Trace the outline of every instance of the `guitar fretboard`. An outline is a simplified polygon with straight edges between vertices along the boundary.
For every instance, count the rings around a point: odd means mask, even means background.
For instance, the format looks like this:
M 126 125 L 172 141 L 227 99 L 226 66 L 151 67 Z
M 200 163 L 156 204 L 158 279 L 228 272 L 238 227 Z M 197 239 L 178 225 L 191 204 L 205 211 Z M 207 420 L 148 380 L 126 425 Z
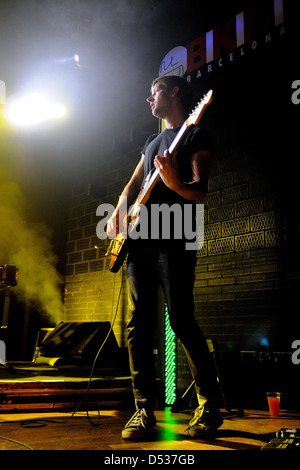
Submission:
M 146 182 L 144 188 L 142 188 L 141 192 L 138 198 L 138 204 L 144 204 L 148 198 L 153 187 L 156 183 L 159 178 L 159 173 L 157 169 L 155 169 L 152 174 L 150 178 Z M 187 126 L 186 122 L 184 122 L 177 134 L 171 145 L 170 144 L 169 151 L 170 155 L 172 155 L 175 151 L 180 143 L 181 140 L 187 130 L 188 126 Z

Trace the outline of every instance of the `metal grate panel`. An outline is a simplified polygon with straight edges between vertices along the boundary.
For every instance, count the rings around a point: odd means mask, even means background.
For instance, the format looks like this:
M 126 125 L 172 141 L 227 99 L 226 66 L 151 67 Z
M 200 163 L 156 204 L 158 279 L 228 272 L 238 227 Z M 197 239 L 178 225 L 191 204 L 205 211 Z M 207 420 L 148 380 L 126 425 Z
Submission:
M 74 265 L 67 265 L 65 268 L 65 275 L 68 276 L 73 275 L 74 271 Z
M 244 217 L 246 218 L 242 218 L 226 221 L 222 223 L 222 236 L 225 237 L 232 235 L 244 233 L 249 232 L 249 226 L 250 226 L 248 217 Z
M 226 204 L 227 203 L 235 202 L 240 200 L 245 199 L 248 197 L 248 184 L 238 186 L 234 187 L 225 189 L 222 192 L 222 203 Z
M 69 264 L 76 263 L 80 262 L 82 259 L 82 254 L 81 252 L 77 252 L 75 253 L 71 253 L 69 256 Z
M 208 222 L 211 223 L 225 220 L 234 218 L 234 204 L 228 204 L 230 205 L 226 205 L 215 208 L 208 211 Z
M 78 229 L 77 229 L 70 232 L 70 239 L 71 241 L 74 240 L 82 238 L 83 235 L 82 228 Z
M 281 237 L 281 235 L 280 230 L 276 229 L 278 230 L 267 230 L 265 233 L 265 243 L 266 247 L 271 247 L 280 245 Z
M 77 244 L 77 250 L 82 250 L 88 248 L 89 248 L 89 239 L 87 238 L 88 239 L 84 239 L 78 240 L 76 246 Z
M 241 251 L 248 250 L 256 248 L 260 248 L 264 247 L 264 233 L 262 230 L 261 232 L 257 232 L 249 234 L 239 235 L 235 237 L 235 250 L 237 251 Z
M 207 254 L 207 243 L 205 240 L 201 249 L 197 251 L 197 257 L 203 257 L 207 256 L 208 252 Z
M 220 191 L 216 191 L 218 192 L 215 192 L 207 194 L 204 200 L 204 204 L 205 208 L 209 208 L 219 206 L 221 200 Z
M 236 217 L 240 217 L 248 215 L 257 213 L 262 212 L 263 208 L 263 202 L 262 198 L 256 198 L 252 199 L 248 199 L 244 201 L 238 202 L 235 205 L 235 215 Z
M 93 261 L 90 263 L 90 267 L 89 271 L 92 272 L 94 272 L 99 271 L 103 269 L 103 260 L 99 260 L 97 261 Z
M 87 250 L 83 252 L 83 260 L 85 261 L 92 260 L 96 259 L 97 253 L 95 249 L 90 249 L 92 250 Z
M 210 224 L 206 224 L 204 227 L 204 237 L 207 241 L 207 239 L 211 239 L 218 238 L 222 236 L 221 229 L 221 223 L 219 222 L 220 223 Z
M 209 241 L 208 242 L 208 254 L 211 255 L 216 254 L 233 252 L 234 250 L 234 237 L 229 237 L 225 238 L 221 238 Z
M 250 227 L 251 231 L 256 231 L 277 227 L 279 226 L 279 216 L 276 212 L 272 211 L 274 212 L 270 212 L 258 214 L 250 216 Z
M 216 191 L 224 188 L 233 186 L 233 173 L 226 173 L 228 174 L 224 174 L 214 177 L 210 178 L 208 184 L 208 190 L 211 191 Z
M 75 274 L 86 273 L 88 272 L 88 263 L 82 263 L 80 264 L 76 264 L 75 267 Z

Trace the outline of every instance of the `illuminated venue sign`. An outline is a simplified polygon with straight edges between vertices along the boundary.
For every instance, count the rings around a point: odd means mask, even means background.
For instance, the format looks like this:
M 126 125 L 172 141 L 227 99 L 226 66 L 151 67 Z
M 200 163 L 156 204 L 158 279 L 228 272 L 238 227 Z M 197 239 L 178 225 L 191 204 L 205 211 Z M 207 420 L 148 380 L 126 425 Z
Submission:
M 187 69 L 187 49 L 182 46 L 178 46 L 173 49 L 167 53 L 162 62 L 160 66 L 159 72 L 159 76 L 168 75 L 177 75 L 182 76 L 186 73 Z
M 258 49 L 262 43 L 267 44 L 271 42 L 275 33 L 280 36 L 285 35 L 283 7 L 283 0 L 271 0 L 273 1 L 261 2 L 256 8 L 250 7 L 231 18 L 222 26 L 217 26 L 191 42 L 185 47 L 177 47 L 168 52 L 160 64 L 159 72 L 159 76 L 174 74 L 183 76 L 186 72 L 189 80 L 191 78 L 189 74 L 196 73 L 196 78 L 202 77 L 203 73 L 208 73 L 228 63 L 232 62 L 238 57 L 244 56 L 249 50 L 254 51 Z

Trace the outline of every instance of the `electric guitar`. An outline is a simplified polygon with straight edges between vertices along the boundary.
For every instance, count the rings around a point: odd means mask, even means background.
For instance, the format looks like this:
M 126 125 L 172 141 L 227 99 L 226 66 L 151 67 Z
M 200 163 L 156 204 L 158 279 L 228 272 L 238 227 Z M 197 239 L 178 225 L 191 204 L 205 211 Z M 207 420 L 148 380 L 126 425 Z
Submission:
M 123 224 L 124 231 L 118 233 L 115 238 L 111 241 L 107 251 L 106 256 L 110 256 L 110 261 L 109 268 L 111 272 L 116 273 L 122 266 L 128 252 L 128 245 L 130 234 L 136 227 L 139 222 L 139 207 L 147 202 L 153 188 L 160 177 L 157 169 L 156 169 L 148 174 L 136 200 L 130 209 L 130 213 L 126 215 Z M 206 107 L 211 103 L 213 96 L 212 90 L 210 90 L 204 96 L 183 124 L 178 132 L 169 149 L 171 157 L 175 152 L 183 138 L 191 126 L 198 124 Z

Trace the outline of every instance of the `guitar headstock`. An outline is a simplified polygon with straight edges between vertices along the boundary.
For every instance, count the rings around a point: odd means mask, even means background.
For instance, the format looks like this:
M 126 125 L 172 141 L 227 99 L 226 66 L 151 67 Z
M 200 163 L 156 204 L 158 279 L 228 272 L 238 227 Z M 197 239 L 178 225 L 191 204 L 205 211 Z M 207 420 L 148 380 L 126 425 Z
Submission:
M 188 126 L 193 124 L 197 125 L 198 124 L 203 113 L 207 105 L 210 104 L 213 98 L 213 91 L 209 90 L 203 97 L 199 103 L 198 103 L 189 116 L 186 122 Z

